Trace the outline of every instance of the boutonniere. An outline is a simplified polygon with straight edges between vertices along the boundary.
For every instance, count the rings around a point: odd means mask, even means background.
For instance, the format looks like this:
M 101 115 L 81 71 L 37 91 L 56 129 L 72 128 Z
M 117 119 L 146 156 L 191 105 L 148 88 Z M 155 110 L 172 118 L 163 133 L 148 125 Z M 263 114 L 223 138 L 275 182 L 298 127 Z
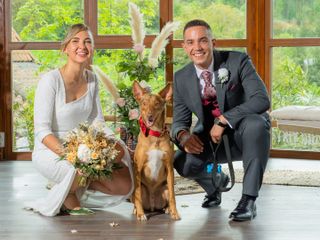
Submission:
M 219 82 L 223 85 L 225 83 L 229 80 L 229 73 L 228 69 L 224 68 L 220 68 L 218 71 L 218 78 Z

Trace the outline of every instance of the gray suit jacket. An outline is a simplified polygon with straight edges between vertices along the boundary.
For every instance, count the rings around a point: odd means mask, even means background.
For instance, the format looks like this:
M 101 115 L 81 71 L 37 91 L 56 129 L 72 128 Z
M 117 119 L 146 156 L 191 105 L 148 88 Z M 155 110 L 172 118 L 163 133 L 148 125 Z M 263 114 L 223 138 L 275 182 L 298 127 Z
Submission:
M 231 51 L 220 51 L 214 50 L 214 71 L 217 95 L 219 107 L 221 112 L 229 122 L 233 129 L 236 129 L 238 125 L 244 117 L 253 114 L 263 114 L 266 120 L 270 119 L 266 112 L 270 106 L 270 101 L 265 86 L 263 82 L 257 73 L 250 59 L 246 53 Z M 173 122 L 171 130 L 171 137 L 178 146 L 177 136 L 178 132 L 184 129 L 189 131 L 192 121 L 192 114 L 196 115 L 198 119 L 193 132 L 201 134 L 204 130 L 206 120 L 204 114 L 201 100 L 200 83 L 193 63 L 190 63 L 175 73 L 174 79 L 173 110 Z M 229 72 L 228 81 L 221 83 L 218 77 L 218 70 L 225 67 Z

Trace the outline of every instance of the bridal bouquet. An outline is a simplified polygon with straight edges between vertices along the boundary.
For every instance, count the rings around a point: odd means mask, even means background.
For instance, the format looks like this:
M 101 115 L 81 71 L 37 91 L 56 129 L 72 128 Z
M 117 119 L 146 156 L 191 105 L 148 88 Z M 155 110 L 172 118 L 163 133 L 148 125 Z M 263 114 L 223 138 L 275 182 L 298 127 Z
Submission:
M 111 178 L 113 170 L 121 168 L 119 164 L 115 162 L 117 156 L 119 152 L 115 149 L 116 144 L 116 140 L 108 135 L 102 122 L 94 122 L 93 124 L 83 123 L 79 125 L 79 127 L 71 131 L 67 134 L 63 143 L 64 151 L 64 156 L 60 159 L 65 159 L 75 166 L 80 174 L 80 179 L 79 186 L 85 186 L 88 181 L 104 178 Z

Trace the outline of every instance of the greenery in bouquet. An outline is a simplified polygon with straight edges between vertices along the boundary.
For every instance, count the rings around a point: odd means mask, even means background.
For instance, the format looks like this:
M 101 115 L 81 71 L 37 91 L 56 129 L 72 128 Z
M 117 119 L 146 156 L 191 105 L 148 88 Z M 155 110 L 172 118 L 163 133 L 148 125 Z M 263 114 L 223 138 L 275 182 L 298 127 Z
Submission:
M 113 97 L 115 102 L 115 111 L 117 114 L 117 118 L 130 136 L 134 138 L 139 134 L 139 127 L 137 119 L 139 118 L 139 112 L 138 105 L 135 100 L 132 93 L 132 85 L 134 80 L 137 80 L 146 91 L 151 91 L 151 88 L 148 84 L 151 80 L 158 79 L 158 71 L 163 70 L 167 60 L 164 54 L 162 54 L 165 47 L 168 43 L 168 37 L 178 28 L 179 24 L 178 22 L 168 22 L 162 29 L 159 35 L 155 38 L 147 55 L 145 50 L 144 41 L 145 35 L 143 17 L 138 8 L 135 4 L 129 2 L 129 8 L 130 22 L 132 33 L 133 49 L 124 52 L 122 56 L 122 60 L 116 64 L 116 70 L 122 78 L 114 88 L 113 82 L 96 66 L 93 66 L 93 70 L 104 84 Z
M 122 168 L 119 164 L 115 162 L 117 156 L 119 152 L 115 147 L 116 145 L 116 140 L 112 137 L 110 137 L 105 129 L 103 122 L 94 122 L 93 124 L 83 123 L 79 124 L 79 127 L 71 131 L 67 134 L 63 143 L 64 150 L 64 154 L 60 159 L 65 159 L 75 166 L 80 174 L 80 179 L 79 186 L 85 186 L 89 181 L 112 177 L 112 172 L 116 169 Z

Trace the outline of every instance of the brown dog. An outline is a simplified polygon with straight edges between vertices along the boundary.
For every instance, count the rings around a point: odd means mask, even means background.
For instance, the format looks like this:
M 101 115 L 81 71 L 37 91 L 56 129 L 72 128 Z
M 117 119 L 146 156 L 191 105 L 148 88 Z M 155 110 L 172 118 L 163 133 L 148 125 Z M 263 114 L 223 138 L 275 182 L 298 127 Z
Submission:
M 173 147 L 170 141 L 169 134 L 165 127 L 165 105 L 166 101 L 170 100 L 172 96 L 172 87 L 170 83 L 157 94 L 148 93 L 135 81 L 133 84 L 133 94 L 140 107 L 140 131 L 134 157 L 135 181 L 135 189 L 133 197 L 134 209 L 134 213 L 139 221 L 143 221 L 147 220 L 144 210 L 152 211 L 159 210 L 165 210 L 166 213 L 170 213 L 172 219 L 179 221 L 180 217 L 177 211 L 174 190 L 173 152 Z

